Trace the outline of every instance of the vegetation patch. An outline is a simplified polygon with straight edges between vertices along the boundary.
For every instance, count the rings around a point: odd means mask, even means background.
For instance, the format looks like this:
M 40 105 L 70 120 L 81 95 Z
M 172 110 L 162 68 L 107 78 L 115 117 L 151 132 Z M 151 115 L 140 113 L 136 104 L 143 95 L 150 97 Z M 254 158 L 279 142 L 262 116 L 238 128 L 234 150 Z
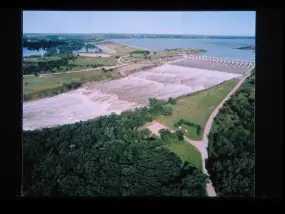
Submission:
M 237 84 L 238 80 L 233 78 L 232 80 L 226 81 L 222 83 L 211 88 L 188 95 L 179 97 L 174 100 L 176 100 L 176 104 L 172 106 L 172 115 L 161 115 L 156 117 L 156 120 L 170 128 L 175 129 L 175 124 L 182 119 L 191 123 L 198 124 L 202 127 L 200 131 L 201 133 L 204 128 L 209 117 L 214 108 L 218 105 L 234 86 Z M 203 134 L 197 135 L 197 128 L 189 126 L 185 124 L 181 124 L 182 127 L 187 130 L 186 136 L 191 139 L 196 140 L 201 140 Z
M 187 161 L 189 156 L 182 161 L 180 157 L 166 147 L 164 142 L 151 136 L 149 130 L 138 131 L 138 128 L 151 121 L 153 116 L 151 108 L 144 107 L 131 111 L 123 112 L 119 115 L 113 114 L 84 122 L 36 131 L 23 131 L 23 155 L 24 159 L 23 190 L 25 196 L 194 196 L 201 197 L 206 196 L 206 184 L 209 178 L 202 171 Z M 174 146 L 171 148 L 178 153 L 181 150 Z
M 56 74 L 40 77 L 32 76 L 26 76 L 23 80 L 23 92 L 24 96 L 23 97 L 25 101 L 35 99 L 56 95 L 67 91 L 68 87 L 65 87 L 70 84 L 74 86 L 70 89 L 72 90 L 88 82 L 106 80 L 104 79 L 109 79 L 112 77 L 110 72 L 104 72 L 101 70 L 93 70 L 95 71 L 90 71 L 74 73 L 70 73 Z M 79 83 L 77 84 L 72 84 L 74 83 Z M 73 87 L 76 85 L 77 87 Z
M 218 196 L 232 196 L 239 197 L 241 196 L 254 197 L 254 178 L 255 156 L 254 144 L 255 126 L 254 112 L 255 110 L 255 71 L 242 85 L 240 89 L 225 103 L 214 120 L 210 134 L 209 135 L 208 158 L 206 165 L 212 181 Z
M 178 139 L 184 134 L 180 131 L 172 133 L 169 130 L 165 129 L 161 129 L 160 132 L 161 140 L 167 145 L 165 146 L 180 157 L 183 163 L 187 162 L 194 165 L 196 167 L 202 171 L 202 160 L 200 152 L 192 145 L 189 143 L 184 141 L 182 136 L 182 139 Z
M 38 74 L 45 73 L 66 72 L 66 71 L 79 70 L 89 68 L 95 68 L 103 66 L 109 66 L 116 65 L 118 60 L 114 57 L 104 58 L 106 57 L 86 57 L 71 55 L 67 55 L 61 57 L 57 56 L 47 57 L 40 58 L 42 57 L 28 58 L 23 60 L 23 75 L 32 74 L 36 75 Z

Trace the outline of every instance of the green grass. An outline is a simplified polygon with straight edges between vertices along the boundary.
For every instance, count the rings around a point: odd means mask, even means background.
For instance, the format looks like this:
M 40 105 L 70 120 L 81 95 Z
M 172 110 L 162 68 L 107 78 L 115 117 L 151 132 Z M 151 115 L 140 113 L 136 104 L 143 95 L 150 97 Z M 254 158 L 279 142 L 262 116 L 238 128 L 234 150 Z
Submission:
M 69 60 L 69 64 L 73 64 L 74 66 L 70 68 L 71 67 L 65 66 L 60 66 L 61 70 L 54 69 L 53 71 L 55 72 L 80 70 L 82 69 L 91 68 L 93 67 L 90 65 L 97 65 L 108 66 L 117 65 L 117 59 L 114 57 L 86 57 L 78 56 L 76 60 L 74 62 L 71 60 Z M 53 57 L 48 57 L 40 58 L 42 57 L 30 58 L 24 60 L 24 61 L 29 62 L 38 62 L 42 61 L 57 60 L 62 58 L 57 56 L 51 56 Z M 49 73 L 51 72 L 46 72 Z
M 159 58 L 168 57 L 174 56 L 186 50 L 171 50 L 166 52 L 165 50 L 158 50 L 160 51 L 151 51 L 151 59 L 155 59 Z M 145 57 L 143 53 L 132 53 L 132 56 L 130 56 L 130 52 L 125 58 L 127 59 L 125 60 L 134 61 L 145 60 Z M 196 52 L 199 53 L 199 51 Z M 147 57 L 149 56 L 148 54 Z M 153 53 L 155 52 L 155 54 Z
M 111 49 L 116 51 L 117 52 L 111 55 L 115 55 L 120 56 L 128 54 L 131 52 L 136 51 L 140 51 L 144 49 L 142 49 L 133 47 L 129 47 L 131 46 L 115 43 L 111 43 L 109 44 L 102 44 L 107 47 L 105 48 Z
M 37 57 L 27 58 L 23 58 L 24 61 L 29 62 L 36 62 L 45 61 L 58 60 L 62 58 L 59 56 L 52 56 L 50 57 Z
M 70 63 L 72 63 L 78 66 L 85 66 L 93 64 L 101 64 L 105 66 L 114 65 L 118 64 L 117 63 L 117 59 L 112 57 L 83 57 L 79 56 L 75 61 L 75 62 L 70 61 Z
M 53 74 L 46 76 L 41 76 L 37 77 L 33 76 L 25 76 L 23 79 L 23 94 L 26 95 L 32 94 L 39 93 L 42 91 L 49 89 L 54 89 L 59 87 L 63 85 L 63 83 L 80 82 L 84 83 L 87 82 L 94 81 L 98 81 L 110 78 L 111 74 L 107 71 L 106 73 L 101 70 L 94 70 L 94 71 L 71 73 Z M 27 83 L 29 84 L 24 84 Z
M 195 166 L 199 169 L 202 170 L 202 160 L 200 152 L 192 145 L 191 144 L 184 141 L 172 141 L 172 142 L 168 144 L 168 148 L 173 152 L 179 156 L 183 162 L 183 163 L 187 161 Z
M 182 96 L 178 98 L 176 105 L 173 105 L 173 112 L 171 116 L 159 116 L 155 118 L 158 121 L 170 128 L 175 130 L 174 123 L 182 119 L 187 120 L 190 122 L 198 124 L 202 126 L 203 128 L 199 137 L 196 133 L 196 128 L 185 126 L 187 125 L 180 125 L 189 131 L 186 134 L 187 137 L 194 140 L 201 140 L 203 131 L 207 121 L 210 115 L 213 110 L 222 100 L 237 83 L 239 81 L 236 79 L 232 79 L 213 87 L 193 94 L 189 96 Z

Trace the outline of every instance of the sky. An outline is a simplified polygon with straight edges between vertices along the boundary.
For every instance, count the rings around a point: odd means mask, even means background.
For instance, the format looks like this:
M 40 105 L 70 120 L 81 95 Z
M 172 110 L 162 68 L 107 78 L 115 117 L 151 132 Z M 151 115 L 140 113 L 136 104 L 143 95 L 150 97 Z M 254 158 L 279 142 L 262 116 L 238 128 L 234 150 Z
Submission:
M 172 34 L 208 35 L 223 35 L 246 36 L 255 36 L 255 11 L 207 11 L 203 12 L 199 11 L 189 11 L 185 12 L 181 11 L 171 12 L 125 11 L 23 11 L 23 33 L 127 33 Z

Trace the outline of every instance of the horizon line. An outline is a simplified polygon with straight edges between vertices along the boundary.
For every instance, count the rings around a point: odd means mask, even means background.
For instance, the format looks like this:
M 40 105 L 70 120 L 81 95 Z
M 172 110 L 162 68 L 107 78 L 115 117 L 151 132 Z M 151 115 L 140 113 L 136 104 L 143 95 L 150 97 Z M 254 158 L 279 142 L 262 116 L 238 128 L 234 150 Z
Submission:
M 180 33 L 182 34 L 172 33 L 174 34 L 166 33 L 80 33 L 76 32 L 70 33 L 52 33 L 30 32 L 23 32 L 23 34 L 128 34 L 132 35 L 135 34 L 141 35 L 145 34 L 146 35 L 175 35 L 192 36 L 233 36 L 250 37 L 255 37 L 255 35 L 230 35 L 212 34 L 186 34 Z

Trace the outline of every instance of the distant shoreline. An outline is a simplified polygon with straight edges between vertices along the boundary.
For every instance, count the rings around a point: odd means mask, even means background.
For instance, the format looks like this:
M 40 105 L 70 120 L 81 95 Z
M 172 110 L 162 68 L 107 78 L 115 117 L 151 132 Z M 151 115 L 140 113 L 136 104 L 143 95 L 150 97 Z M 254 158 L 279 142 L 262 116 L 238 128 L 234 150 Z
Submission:
M 155 51 L 153 50 L 148 49 L 135 46 L 133 46 L 128 44 L 117 42 L 110 40 L 106 40 L 106 41 L 115 43 L 119 44 L 124 45 L 135 48 L 149 51 Z

